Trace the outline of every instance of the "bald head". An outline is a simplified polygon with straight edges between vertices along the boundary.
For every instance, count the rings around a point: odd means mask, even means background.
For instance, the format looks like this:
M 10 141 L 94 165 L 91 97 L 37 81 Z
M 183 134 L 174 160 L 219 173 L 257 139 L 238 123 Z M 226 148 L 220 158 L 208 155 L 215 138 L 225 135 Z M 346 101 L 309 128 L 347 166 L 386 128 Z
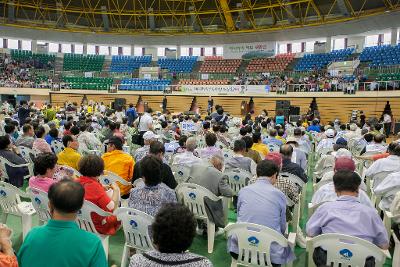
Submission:
M 186 142 L 186 150 L 192 152 L 196 149 L 197 145 L 197 142 L 195 137 L 189 137 Z
M 214 155 L 214 156 L 210 158 L 209 162 L 217 169 L 220 171 L 222 171 L 223 170 L 224 162 L 222 158 L 216 155 Z
M 291 159 L 293 152 L 293 147 L 289 144 L 285 144 L 280 147 L 280 153 L 281 153 L 283 158 L 286 159 Z

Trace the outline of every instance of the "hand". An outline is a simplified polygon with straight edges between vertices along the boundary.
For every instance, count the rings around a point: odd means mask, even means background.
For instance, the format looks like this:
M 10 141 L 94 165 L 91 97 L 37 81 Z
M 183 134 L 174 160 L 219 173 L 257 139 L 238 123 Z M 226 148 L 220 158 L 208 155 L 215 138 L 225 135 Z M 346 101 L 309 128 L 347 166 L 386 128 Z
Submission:
M 10 238 L 11 236 L 12 231 L 11 229 L 7 227 L 8 226 L 4 224 L 0 224 L 0 239 Z
M 111 189 L 113 189 L 113 191 L 119 190 L 119 186 L 115 183 L 112 183 L 111 185 Z

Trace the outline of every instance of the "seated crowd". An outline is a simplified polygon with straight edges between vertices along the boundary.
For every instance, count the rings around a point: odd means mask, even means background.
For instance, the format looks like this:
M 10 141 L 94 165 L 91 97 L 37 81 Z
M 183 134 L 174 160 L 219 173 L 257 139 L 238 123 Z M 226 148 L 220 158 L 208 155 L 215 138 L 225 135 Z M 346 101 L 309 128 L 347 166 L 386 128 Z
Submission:
M 249 115 L 243 120 L 228 116 L 219 105 L 217 111 L 205 117 L 176 115 L 154 115 L 150 109 L 138 116 L 132 105 L 126 112 L 109 110 L 88 112 L 86 108 L 73 112 L 56 111 L 49 105 L 43 110 L 28 109 L 26 102 L 22 102 L 13 115 L 3 118 L 0 140 L 0 156 L 6 163 L 1 165 L 2 181 L 23 189 L 27 182 L 31 189 L 47 193 L 51 219 L 43 226 L 35 227 L 29 232 L 15 257 L 10 241 L 11 230 L 5 225 L 0 225 L 0 266 L 109 266 L 103 245 L 98 235 L 113 236 L 124 227 L 117 212 L 122 207 L 143 212 L 154 218 L 147 234 L 151 237 L 153 250 L 133 255 L 129 262 L 129 267 L 158 266 L 213 266 L 209 259 L 188 251 L 197 233 L 209 236 L 206 222 L 197 218 L 183 202 L 178 190 L 183 183 L 196 184 L 217 197 L 232 199 L 233 212 L 237 213 L 237 223 L 253 223 L 272 229 L 286 238 L 288 230 L 287 223 L 295 221 L 295 207 L 305 201 L 303 188 L 312 182 L 313 193 L 309 206 L 313 211 L 305 227 L 305 234 L 298 226 L 296 243 L 305 249 L 305 236 L 312 237 L 328 233 L 343 234 L 363 239 L 382 249 L 390 248 L 390 237 L 377 210 L 399 217 L 400 211 L 400 139 L 386 144 L 384 135 L 378 130 L 379 126 L 354 121 L 347 125 L 336 122 L 322 125 L 318 119 L 300 121 L 294 124 L 269 117 L 264 113 L 253 120 Z M 226 211 L 222 202 L 204 198 L 208 220 L 215 224 L 216 235 L 224 232 Z M 272 243 L 269 253 L 272 266 L 282 266 L 296 259 L 293 247 Z M 81 230 L 75 222 L 86 202 L 91 202 L 109 216 L 92 213 L 93 233 Z M 241 260 L 240 237 L 234 234 L 227 237 L 227 251 L 234 260 Z M 326 247 L 317 247 L 312 254 L 317 267 L 329 265 Z M 235 192 L 231 173 L 245 173 L 244 187 Z M 182 121 L 193 124 L 193 131 L 187 132 L 179 127 Z M 399 221 L 393 220 L 393 232 L 400 238 Z M 374 257 L 368 257 L 364 266 L 375 266 Z M 46 258 L 42 255 L 46 247 Z

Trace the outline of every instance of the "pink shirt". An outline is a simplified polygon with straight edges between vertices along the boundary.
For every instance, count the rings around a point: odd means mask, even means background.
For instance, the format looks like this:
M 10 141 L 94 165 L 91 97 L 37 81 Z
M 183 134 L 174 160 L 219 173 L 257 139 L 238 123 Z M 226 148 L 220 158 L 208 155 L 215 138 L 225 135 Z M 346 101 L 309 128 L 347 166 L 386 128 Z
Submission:
M 42 177 L 34 176 L 29 179 L 29 187 L 41 190 L 45 192 L 48 192 L 49 189 L 52 184 L 57 182 L 57 181 L 51 178 L 46 177 Z

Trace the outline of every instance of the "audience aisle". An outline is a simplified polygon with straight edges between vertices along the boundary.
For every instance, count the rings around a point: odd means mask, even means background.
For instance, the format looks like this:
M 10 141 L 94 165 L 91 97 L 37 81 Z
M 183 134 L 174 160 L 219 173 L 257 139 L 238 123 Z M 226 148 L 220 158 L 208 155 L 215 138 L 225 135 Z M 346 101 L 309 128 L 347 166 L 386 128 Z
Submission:
M 231 258 L 227 251 L 225 236 L 217 236 L 215 240 L 214 251 L 211 255 L 207 253 L 207 237 L 197 236 L 194 241 L 189 251 L 205 256 L 210 259 L 215 267 L 223 267 L 230 266 Z M 121 230 L 114 236 L 110 236 L 109 259 L 109 264 L 110 266 L 114 264 L 120 267 L 124 241 L 123 231 Z M 21 245 L 22 234 L 21 227 L 21 223 L 19 219 L 10 215 L 6 224 L 14 230 L 12 241 L 14 250 L 17 251 Z M 305 267 L 307 262 L 307 255 L 305 249 L 302 249 L 296 246 L 295 253 L 297 258 L 294 262 L 293 267 Z M 301 227 L 303 230 L 307 221 L 308 212 L 301 214 Z M 310 181 L 307 188 L 307 202 L 311 202 L 311 196 L 312 184 Z M 236 214 L 231 210 L 229 214 L 229 222 L 236 222 Z M 384 267 L 392 267 L 391 260 L 387 259 Z M 34 225 L 38 225 L 37 216 L 34 220 Z M 311 165 L 311 169 L 313 169 L 314 161 Z M 23 188 L 25 191 L 27 183 Z

